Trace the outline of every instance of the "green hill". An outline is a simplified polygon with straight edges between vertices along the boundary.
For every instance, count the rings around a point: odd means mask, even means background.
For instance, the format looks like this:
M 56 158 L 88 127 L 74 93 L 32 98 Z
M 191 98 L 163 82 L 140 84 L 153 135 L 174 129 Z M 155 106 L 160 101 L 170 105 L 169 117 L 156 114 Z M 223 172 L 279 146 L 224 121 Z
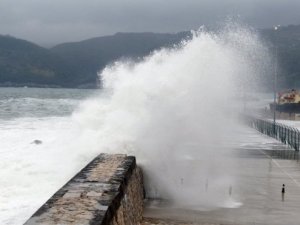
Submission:
M 96 38 L 74 43 L 61 44 L 49 49 L 43 48 L 27 41 L 8 36 L 0 35 L 0 86 L 21 86 L 52 87 L 95 88 L 98 82 L 97 72 L 103 69 L 107 64 L 112 62 L 121 58 L 136 58 L 148 55 L 150 52 L 165 46 L 169 46 L 179 42 L 190 33 L 184 31 L 183 33 L 172 34 L 138 33 L 118 33 L 112 36 L 108 36 Z
M 47 49 L 38 46 L 27 41 L 8 36 L 0 35 L 0 85 L 3 86 L 57 86 L 69 86 L 68 82 L 72 81 L 71 76 L 72 72 L 65 61 L 57 55 L 54 54 Z
M 134 59 L 148 55 L 153 51 L 160 48 L 173 45 L 180 42 L 184 38 L 191 34 L 189 31 L 176 34 L 167 34 L 145 33 L 118 33 L 112 36 L 108 36 L 95 38 L 73 43 L 60 44 L 50 49 L 52 53 L 54 53 L 58 55 L 70 64 L 72 64 L 74 69 L 81 75 L 77 78 L 83 77 L 92 82 L 97 76 L 97 72 L 102 70 L 106 65 L 115 61 L 121 58 L 134 58 Z
M 78 42 L 61 44 L 49 49 L 43 48 L 27 41 L 8 36 L 0 35 L 0 86 L 25 86 L 56 87 L 85 88 L 95 88 L 97 85 L 97 72 L 102 70 L 106 65 L 122 58 L 132 58 L 137 59 L 146 55 L 159 48 L 171 46 L 178 43 L 183 39 L 191 36 L 191 32 L 182 32 L 175 34 L 141 33 L 118 33 L 114 35 L 94 38 Z M 269 46 L 270 50 L 274 52 L 275 46 L 278 46 L 278 59 L 280 71 L 278 75 L 280 88 L 287 87 L 300 88 L 300 25 L 283 27 L 275 32 L 274 29 L 265 29 L 260 31 L 262 37 Z M 272 88 L 272 68 L 270 68 L 270 76 L 267 80 L 268 88 Z

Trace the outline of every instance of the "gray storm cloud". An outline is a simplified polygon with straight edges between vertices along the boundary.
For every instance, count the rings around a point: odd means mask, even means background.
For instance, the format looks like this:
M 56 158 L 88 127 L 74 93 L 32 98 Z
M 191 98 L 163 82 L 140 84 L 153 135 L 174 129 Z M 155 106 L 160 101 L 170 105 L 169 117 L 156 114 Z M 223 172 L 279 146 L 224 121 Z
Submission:
M 145 31 L 164 32 L 175 32 L 185 30 L 196 29 L 202 25 L 212 25 L 221 22 L 227 17 L 238 16 L 245 22 L 255 27 L 269 27 L 275 24 L 300 24 L 300 0 L 294 0 L 194 0 L 105 0 L 25 0 L 0 0 L 0 34 L 7 34 L 33 41 L 42 44 L 58 43 L 68 41 L 76 41 L 96 36 L 108 35 L 117 32 L 141 32 Z

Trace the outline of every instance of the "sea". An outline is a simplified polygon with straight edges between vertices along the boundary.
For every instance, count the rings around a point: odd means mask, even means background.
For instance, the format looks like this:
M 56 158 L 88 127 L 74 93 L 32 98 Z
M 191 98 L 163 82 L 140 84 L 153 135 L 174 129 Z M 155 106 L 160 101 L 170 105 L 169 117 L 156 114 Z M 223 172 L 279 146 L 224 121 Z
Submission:
M 78 135 L 79 129 L 72 118 L 72 115 L 84 100 L 98 94 L 99 90 L 67 89 L 27 88 L 0 88 L 0 160 L 0 225 L 15 225 L 22 224 L 54 193 L 69 179 L 93 157 L 74 150 L 72 145 L 74 137 Z

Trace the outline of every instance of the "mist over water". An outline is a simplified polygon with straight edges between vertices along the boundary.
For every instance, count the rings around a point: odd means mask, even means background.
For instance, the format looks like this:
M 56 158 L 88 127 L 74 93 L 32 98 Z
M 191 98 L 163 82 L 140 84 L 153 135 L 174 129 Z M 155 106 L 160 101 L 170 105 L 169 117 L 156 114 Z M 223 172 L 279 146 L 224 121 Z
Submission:
M 101 96 L 85 101 L 74 115 L 73 119 L 80 126 L 80 136 L 75 147 L 88 149 L 89 154 L 102 152 L 115 153 L 124 153 L 136 156 L 139 164 L 144 170 L 147 196 L 151 198 L 161 198 L 170 200 L 176 205 L 182 207 L 204 208 L 217 207 L 236 207 L 235 200 L 230 198 L 228 191 L 235 184 L 234 171 L 236 167 L 232 151 L 235 138 L 234 131 L 237 123 L 235 119 L 240 106 L 233 100 L 242 96 L 243 89 L 249 88 L 263 71 L 268 54 L 254 31 L 245 27 L 234 24 L 228 24 L 220 31 L 213 33 L 206 32 L 204 28 L 194 33 L 192 39 L 184 41 L 179 45 L 169 49 L 162 49 L 155 52 L 138 63 L 121 61 L 109 66 L 99 74 L 104 84 L 104 90 Z

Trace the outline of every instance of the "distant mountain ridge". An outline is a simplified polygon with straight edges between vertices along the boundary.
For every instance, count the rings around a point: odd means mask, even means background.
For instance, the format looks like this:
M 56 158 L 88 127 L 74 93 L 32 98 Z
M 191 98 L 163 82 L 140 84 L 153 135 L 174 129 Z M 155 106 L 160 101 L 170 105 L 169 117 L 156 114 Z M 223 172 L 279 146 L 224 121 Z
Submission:
M 0 86 L 22 86 L 45 87 L 87 88 L 96 88 L 98 79 L 97 72 L 103 69 L 107 64 L 124 57 L 133 58 L 142 57 L 147 55 L 156 49 L 169 46 L 178 43 L 184 38 L 188 36 L 191 32 L 182 32 L 177 34 L 134 33 L 118 33 L 114 35 L 94 38 L 79 42 L 61 44 L 49 49 L 43 48 L 33 43 L 5 35 L 0 35 Z
M 18 84 L 24 83 L 25 84 L 31 84 L 31 83 L 43 85 L 56 85 L 55 79 L 62 78 L 68 73 L 68 71 L 65 64 L 60 58 L 53 54 L 48 50 L 32 43 L 24 40 L 19 39 L 9 36 L 0 35 L 0 83 L 2 86 Z
M 60 44 L 48 49 L 39 46 L 30 42 L 5 35 L 0 35 L 0 86 L 23 86 L 46 87 L 87 88 L 96 88 L 98 80 L 97 72 L 102 70 L 105 66 L 121 58 L 138 58 L 143 57 L 155 50 L 164 47 L 169 47 L 177 44 L 184 39 L 191 37 L 191 32 L 182 32 L 174 34 L 154 33 L 146 32 L 144 33 L 116 33 L 115 35 L 92 38 L 84 41 Z M 278 49 L 280 65 L 282 69 L 279 74 L 280 85 L 284 87 L 300 87 L 300 25 L 283 27 L 276 32 L 272 29 L 267 29 L 261 30 L 261 35 L 271 47 L 277 45 Z
M 97 76 L 97 72 L 102 70 L 107 65 L 121 58 L 137 58 L 146 56 L 155 50 L 164 47 L 169 47 L 180 42 L 183 39 L 192 34 L 189 32 L 183 32 L 175 34 L 167 34 L 145 33 L 117 33 L 114 35 L 94 38 L 78 42 L 68 43 L 57 45 L 50 49 L 51 52 L 57 54 L 64 60 L 73 65 L 77 72 L 91 81 Z

